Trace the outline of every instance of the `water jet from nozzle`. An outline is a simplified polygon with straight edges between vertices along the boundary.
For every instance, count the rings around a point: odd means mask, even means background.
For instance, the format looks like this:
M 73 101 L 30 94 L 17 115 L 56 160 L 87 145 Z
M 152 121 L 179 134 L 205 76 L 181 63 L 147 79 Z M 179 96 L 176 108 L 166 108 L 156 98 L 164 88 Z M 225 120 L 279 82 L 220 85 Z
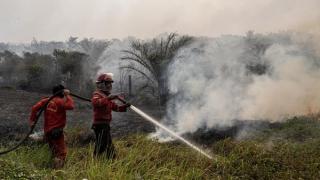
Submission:
M 159 122 L 154 119 L 137 108 L 135 106 L 131 105 L 130 108 L 135 112 L 150 122 L 154 124 L 160 128 L 164 130 L 187 145 L 200 153 L 210 159 L 213 159 L 212 156 L 209 155 L 202 150 L 185 139 L 163 125 L 159 123 Z

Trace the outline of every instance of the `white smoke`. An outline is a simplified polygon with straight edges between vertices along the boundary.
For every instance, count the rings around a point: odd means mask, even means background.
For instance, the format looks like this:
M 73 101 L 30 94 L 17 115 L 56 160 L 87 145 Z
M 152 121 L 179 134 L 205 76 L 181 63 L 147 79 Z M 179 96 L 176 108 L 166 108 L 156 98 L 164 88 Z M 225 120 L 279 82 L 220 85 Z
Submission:
M 143 78 L 141 78 L 141 75 L 133 70 L 122 67 L 129 67 L 127 66 L 135 67 L 135 64 L 131 61 L 126 60 L 122 60 L 123 57 L 128 55 L 123 50 L 131 50 L 131 42 L 137 40 L 133 37 L 129 37 L 122 40 L 115 39 L 110 41 L 110 45 L 106 49 L 99 58 L 97 62 L 99 69 L 96 76 L 97 76 L 101 73 L 110 73 L 114 74 L 113 79 L 115 82 L 113 88 L 113 92 L 118 93 L 128 93 L 128 76 L 131 75 L 133 81 L 132 88 L 133 94 L 141 85 L 146 80 Z
M 244 101 L 242 105 L 244 108 L 240 117 L 247 119 L 269 119 L 275 121 L 277 121 L 290 116 L 301 115 L 314 112 L 319 111 L 320 107 L 320 86 L 319 82 L 320 78 L 320 74 L 319 67 L 316 67 L 312 60 L 300 52 L 301 50 L 296 46 L 290 46 L 274 45 L 267 50 L 265 56 L 266 60 L 271 64 L 273 68 L 272 73 L 267 75 L 254 77 L 254 81 L 248 86 L 246 96 L 246 101 Z
M 292 39 L 283 41 L 281 39 L 275 40 L 269 37 L 270 45 L 261 56 L 253 61 L 244 38 L 237 36 L 224 36 L 224 37 L 213 39 L 203 38 L 199 39 L 189 47 L 185 48 L 179 52 L 170 68 L 169 83 L 169 87 L 170 91 L 173 96 L 168 104 L 167 115 L 167 119 L 179 133 L 193 132 L 202 127 L 212 128 L 213 127 L 225 127 L 231 125 L 234 120 L 259 120 L 280 121 L 291 116 L 307 114 L 307 113 L 319 111 L 320 105 L 320 76 L 319 57 L 316 57 L 300 44 Z M 261 74 L 249 71 L 247 66 L 254 63 L 263 64 L 267 65 L 266 72 Z
M 121 40 L 113 39 L 107 49 L 105 50 L 99 58 L 97 64 L 98 64 L 100 68 L 98 72 L 97 71 L 97 76 L 101 73 L 111 73 L 115 76 L 113 76 L 115 83 L 116 81 L 114 89 L 115 90 L 121 89 L 118 86 L 121 79 L 120 80 L 121 74 L 120 67 L 124 65 L 125 62 L 120 60 L 123 55 L 122 51 L 129 48 L 130 43 L 130 39 L 126 39 L 122 41 Z
M 100 70 L 98 71 L 102 73 L 105 72 L 110 72 L 116 74 L 118 73 L 119 69 L 119 64 L 121 63 L 120 58 L 121 60 L 121 51 L 129 47 L 129 42 L 125 40 L 123 41 L 122 41 L 115 39 L 116 40 L 112 40 L 109 46 L 103 53 L 99 58 L 98 63 L 100 66 Z

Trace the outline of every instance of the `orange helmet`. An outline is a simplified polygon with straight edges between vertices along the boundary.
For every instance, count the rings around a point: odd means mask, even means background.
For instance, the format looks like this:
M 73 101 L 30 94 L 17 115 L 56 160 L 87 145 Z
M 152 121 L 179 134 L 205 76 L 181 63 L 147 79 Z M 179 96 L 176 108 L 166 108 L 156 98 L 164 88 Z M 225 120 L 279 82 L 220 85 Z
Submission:
M 100 74 L 97 79 L 96 82 L 96 83 L 109 82 L 113 83 L 114 82 L 112 78 L 113 74 L 111 73 L 102 73 L 104 74 Z

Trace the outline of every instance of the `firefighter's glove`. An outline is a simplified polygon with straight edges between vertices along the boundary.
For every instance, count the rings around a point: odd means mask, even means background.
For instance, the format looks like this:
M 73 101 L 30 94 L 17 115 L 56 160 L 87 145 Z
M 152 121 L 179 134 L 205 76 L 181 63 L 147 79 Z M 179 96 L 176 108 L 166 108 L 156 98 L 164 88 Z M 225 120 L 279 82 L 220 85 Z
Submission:
M 130 107 L 132 105 L 129 103 L 124 104 L 126 105 L 126 108 Z

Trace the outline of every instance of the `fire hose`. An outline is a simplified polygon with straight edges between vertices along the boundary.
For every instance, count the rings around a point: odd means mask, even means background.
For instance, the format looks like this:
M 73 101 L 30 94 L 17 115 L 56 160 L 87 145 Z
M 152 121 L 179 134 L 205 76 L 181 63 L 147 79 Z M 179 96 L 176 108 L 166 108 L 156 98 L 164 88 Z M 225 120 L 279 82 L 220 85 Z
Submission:
M 174 132 L 163 125 L 134 106 L 132 105 L 130 105 L 131 110 L 132 110 L 136 113 L 141 116 L 148 121 L 152 123 L 158 127 L 164 130 L 187 145 L 200 153 L 210 159 L 213 159 L 213 157 L 209 155 L 202 150 Z M 38 120 L 42 113 L 46 108 L 50 101 L 57 95 L 63 91 L 64 90 L 61 90 L 49 98 L 45 105 L 41 107 L 36 116 L 36 118 L 34 124 L 31 128 L 30 130 L 24 138 L 16 145 L 4 151 L 0 152 L 0 155 L 2 155 L 10 152 L 16 149 L 24 142 L 25 142 L 33 131 Z M 70 93 L 71 96 L 78 98 L 84 101 L 91 102 L 91 99 L 85 98 L 80 96 L 73 93 Z M 128 104 L 126 101 L 118 96 L 115 97 L 124 104 Z
M 41 115 L 46 108 L 48 104 L 49 104 L 52 99 L 62 92 L 64 91 L 62 90 L 59 91 L 50 97 L 49 98 L 47 102 L 43 105 L 37 113 L 36 116 L 34 123 L 33 127 L 32 125 L 29 131 L 24 138 L 19 141 L 16 145 L 6 150 L 0 152 L 0 155 L 6 154 L 10 152 L 15 150 L 25 142 L 32 133 Z M 70 93 L 71 96 L 75 97 L 84 101 L 92 102 L 91 101 L 91 100 L 87 98 L 82 97 L 73 93 Z M 127 104 L 128 103 L 124 100 L 120 98 L 116 98 L 120 101 L 125 104 Z

